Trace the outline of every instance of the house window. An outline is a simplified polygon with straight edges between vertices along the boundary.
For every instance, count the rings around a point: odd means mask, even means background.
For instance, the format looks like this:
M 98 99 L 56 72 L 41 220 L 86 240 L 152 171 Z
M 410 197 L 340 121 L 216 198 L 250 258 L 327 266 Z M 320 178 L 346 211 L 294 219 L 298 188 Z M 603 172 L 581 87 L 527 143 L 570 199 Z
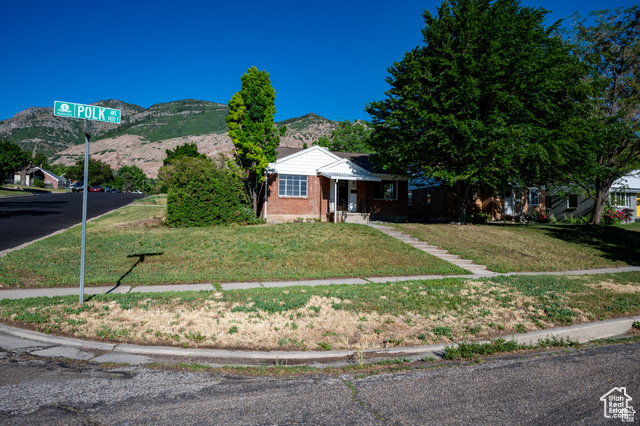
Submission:
M 307 175 L 279 175 L 279 196 L 294 197 L 307 197 Z
M 636 201 L 632 199 L 632 194 L 622 193 L 612 193 L 610 197 L 610 201 L 613 205 L 623 207 L 621 206 L 628 207 L 633 207 Z
M 430 188 L 425 188 L 424 200 L 423 204 L 425 205 L 429 205 L 431 202 L 431 192 Z
M 529 205 L 532 206 L 538 206 L 539 204 L 539 189 L 537 188 L 533 188 L 529 189 Z
M 383 181 L 379 182 L 375 182 L 374 189 L 374 199 L 389 200 L 397 200 L 397 188 L 396 181 Z
M 545 198 L 545 205 L 547 209 L 552 209 L 552 197 L 550 195 L 546 195 Z
M 567 203 L 567 209 L 572 209 L 574 210 L 578 208 L 578 196 L 574 194 L 572 194 L 568 196 Z

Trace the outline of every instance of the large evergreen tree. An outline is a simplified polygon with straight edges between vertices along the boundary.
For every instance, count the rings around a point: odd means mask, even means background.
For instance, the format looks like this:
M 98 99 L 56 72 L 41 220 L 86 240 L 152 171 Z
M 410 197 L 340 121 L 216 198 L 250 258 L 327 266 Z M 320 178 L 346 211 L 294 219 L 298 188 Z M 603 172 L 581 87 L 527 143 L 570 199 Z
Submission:
M 378 152 L 377 161 L 392 172 L 440 179 L 453 189 L 458 221 L 465 222 L 467 205 L 476 191 L 483 189 L 501 189 L 515 183 L 530 184 L 546 180 L 550 162 L 562 155 L 560 141 L 566 119 L 571 116 L 581 95 L 580 83 L 584 70 L 557 34 L 557 24 L 547 29 L 544 25 L 546 10 L 522 7 L 518 0 L 445 0 L 438 10 L 437 17 L 425 10 L 424 44 L 406 53 L 403 59 L 388 69 L 390 89 L 385 93 L 386 99 L 368 104 L 366 110 L 371 115 L 374 132 L 370 145 Z
M 235 147 L 235 159 L 245 178 L 245 186 L 247 193 L 252 201 L 254 213 L 258 215 L 260 185 L 264 180 L 264 171 L 268 164 L 276 159 L 276 149 L 280 141 L 280 135 L 274 123 L 274 117 L 276 112 L 275 103 L 275 91 L 271 85 L 269 74 L 265 71 L 260 71 L 255 67 L 251 67 L 241 78 L 241 89 L 233 95 L 229 103 L 229 114 L 227 118 L 227 129 Z

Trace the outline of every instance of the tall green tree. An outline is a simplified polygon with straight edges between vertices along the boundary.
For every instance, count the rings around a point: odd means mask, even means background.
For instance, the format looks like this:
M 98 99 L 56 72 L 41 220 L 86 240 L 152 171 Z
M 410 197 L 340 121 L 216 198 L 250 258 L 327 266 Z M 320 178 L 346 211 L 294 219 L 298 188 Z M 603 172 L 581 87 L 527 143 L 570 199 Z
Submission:
M 133 191 L 137 189 L 143 190 L 144 192 L 148 192 L 150 185 L 149 180 L 143 170 L 137 166 L 130 166 L 124 165 L 116 171 L 114 179 L 114 186 L 121 189 L 124 191 Z
M 0 141 L 0 184 L 5 182 L 4 181 L 14 173 L 20 170 L 29 163 L 30 157 L 28 153 L 22 150 L 19 146 L 12 142 L 6 141 Z
M 515 183 L 530 184 L 546 180 L 550 161 L 562 155 L 561 141 L 567 119 L 575 114 L 577 102 L 583 95 L 580 81 L 585 71 L 557 33 L 558 23 L 548 28 L 543 24 L 547 10 L 521 7 L 519 0 L 445 0 L 434 17 L 428 10 L 424 12 L 423 44 L 406 53 L 403 59 L 388 69 L 390 75 L 386 80 L 390 86 L 385 99 L 368 104 L 366 110 L 372 117 L 373 133 L 371 144 L 377 153 L 376 161 L 391 172 L 440 179 L 450 186 L 455 200 L 457 221 L 465 222 L 466 207 L 476 192 L 483 189 L 502 189 Z
M 371 154 L 373 151 L 369 145 L 369 141 L 372 131 L 373 131 L 368 122 L 364 121 L 359 121 L 353 122 L 346 120 L 339 123 L 336 129 L 332 131 L 331 136 L 322 136 L 313 144 L 325 147 L 332 151 L 367 153 Z
M 106 163 L 100 160 L 90 158 L 88 168 L 89 172 L 88 181 L 89 186 L 110 184 L 114 177 L 111 167 Z M 71 180 L 84 181 L 84 159 L 78 159 L 74 165 L 70 167 L 67 176 Z
M 269 163 L 275 161 L 281 134 L 285 128 L 279 133 L 274 123 L 276 94 L 270 82 L 269 74 L 265 71 L 260 71 L 255 67 L 251 67 L 241 78 L 241 89 L 233 95 L 229 103 L 229 113 L 226 119 L 228 132 L 235 146 L 235 159 L 244 176 L 244 182 L 247 193 L 252 202 L 254 213 L 259 215 L 259 196 L 261 184 L 264 180 L 264 171 Z
M 573 41 L 576 47 L 576 54 L 590 67 L 586 80 L 590 88 L 589 117 L 577 123 L 575 139 L 579 141 L 574 147 L 573 163 L 579 166 L 568 172 L 569 178 L 582 189 L 595 202 L 590 224 L 600 224 L 611 186 L 619 178 L 640 166 L 640 6 L 636 5 L 626 9 L 596 11 L 591 13 L 595 20 L 595 25 L 587 25 L 579 15 L 574 16 Z

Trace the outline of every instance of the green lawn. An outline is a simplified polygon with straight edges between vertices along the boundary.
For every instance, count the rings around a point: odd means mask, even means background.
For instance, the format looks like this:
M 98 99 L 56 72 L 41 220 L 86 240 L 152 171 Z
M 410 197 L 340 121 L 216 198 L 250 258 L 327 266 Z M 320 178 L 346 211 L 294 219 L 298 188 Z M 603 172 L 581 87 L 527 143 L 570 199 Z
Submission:
M 479 264 L 485 265 L 494 272 L 545 271 L 555 271 L 628 266 L 640 266 L 640 224 L 633 224 L 617 226 L 596 226 L 553 224 L 537 225 L 523 224 L 451 225 L 435 224 L 398 224 L 393 226 L 402 231 Z
M 372 228 L 361 225 L 318 223 L 296 223 L 269 225 L 173 229 L 160 225 L 160 219 L 165 213 L 161 199 L 152 199 L 142 202 L 148 204 L 129 206 L 90 222 L 87 227 L 87 240 L 85 285 L 98 285 L 215 282 L 253 280 L 276 280 L 342 277 L 429 274 L 462 274 L 466 271 L 407 245 Z M 81 227 L 78 226 L 0 258 L 0 287 L 54 287 L 79 285 Z

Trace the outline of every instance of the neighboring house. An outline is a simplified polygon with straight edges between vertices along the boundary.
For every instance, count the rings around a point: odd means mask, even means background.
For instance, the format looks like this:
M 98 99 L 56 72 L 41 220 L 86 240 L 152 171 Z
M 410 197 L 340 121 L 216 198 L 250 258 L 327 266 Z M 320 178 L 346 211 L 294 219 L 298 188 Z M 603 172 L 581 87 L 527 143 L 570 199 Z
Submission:
M 451 201 L 445 187 L 442 182 L 435 179 L 423 179 L 411 179 L 408 184 L 408 213 L 409 221 L 414 222 L 437 223 L 444 223 L 449 222 L 451 214 Z
M 640 221 L 640 170 L 636 170 L 616 181 L 611 188 L 610 203 L 619 210 L 627 208 L 631 210 L 633 214 L 632 221 Z
M 58 176 L 51 172 L 36 166 L 33 168 L 27 171 L 26 180 L 26 186 L 32 186 L 36 180 L 43 181 L 46 187 L 51 187 L 57 189 L 61 188 L 65 188 L 69 186 L 69 182 L 65 177 Z M 20 175 L 16 173 L 14 178 L 14 182 L 20 182 Z
M 278 155 L 275 163 L 270 163 L 266 171 L 268 188 L 262 210 L 262 217 L 269 221 L 292 221 L 300 218 L 334 222 L 365 222 L 371 219 L 389 221 L 406 221 L 408 216 L 408 179 L 378 172 L 370 162 L 370 154 L 332 152 L 323 147 L 314 146 L 307 149 L 288 148 L 282 147 L 277 149 Z
M 476 203 L 479 209 L 491 214 L 493 219 L 500 220 L 519 220 L 523 215 L 532 216 L 536 213 L 553 214 L 558 221 L 563 221 L 584 216 L 590 216 L 593 211 L 594 201 L 590 198 L 573 193 L 567 188 L 525 188 L 513 187 L 496 197 L 479 197 Z M 609 204 L 620 210 L 627 208 L 633 212 L 633 220 L 640 220 L 640 170 L 637 170 L 614 182 L 610 192 Z
M 536 187 L 524 188 L 514 186 L 497 195 L 485 194 L 479 194 L 475 200 L 475 207 L 477 211 L 481 211 L 490 215 L 493 220 L 508 220 L 519 221 L 530 218 L 538 214 L 547 214 L 550 200 L 545 189 Z

